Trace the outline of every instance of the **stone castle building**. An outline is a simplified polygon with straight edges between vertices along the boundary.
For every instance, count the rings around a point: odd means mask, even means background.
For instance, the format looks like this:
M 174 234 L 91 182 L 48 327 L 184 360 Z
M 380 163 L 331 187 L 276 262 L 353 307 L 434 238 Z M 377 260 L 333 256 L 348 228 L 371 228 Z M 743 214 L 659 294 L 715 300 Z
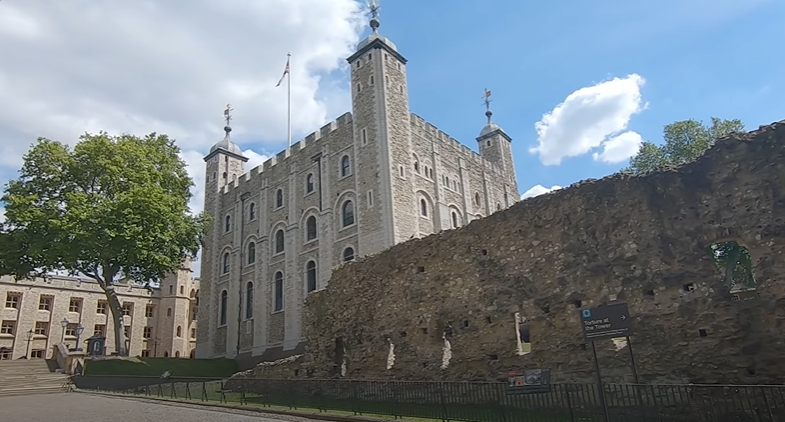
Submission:
M 347 261 L 377 253 L 406 240 L 456 228 L 514 204 L 519 198 L 511 148 L 511 138 L 491 120 L 490 108 L 487 112 L 487 122 L 477 138 L 479 153 L 474 152 L 410 111 L 405 59 L 391 41 L 378 33 L 379 20 L 371 19 L 372 33 L 358 44 L 356 52 L 347 59 L 351 69 L 352 110 L 247 173 L 243 166 L 247 159 L 229 137 L 231 129 L 227 123 L 225 138 L 213 146 L 206 158 L 205 210 L 215 221 L 206 237 L 201 261 L 202 301 L 197 347 L 197 358 L 227 357 L 257 361 L 279 358 L 303 350 L 302 309 L 308 294 L 326 287 L 333 269 Z
M 0 282 L 0 359 L 37 358 L 51 358 L 54 345 L 63 342 L 73 348 L 77 345 L 87 351 L 85 341 L 93 335 L 106 336 L 104 353 L 108 355 L 115 351 L 114 344 L 115 335 L 111 312 L 107 304 L 105 293 L 95 281 L 84 278 L 57 276 L 14 281 L 13 277 L 3 276 Z M 193 357 L 196 344 L 197 311 L 199 292 L 199 281 L 193 278 L 190 261 L 177 272 L 161 281 L 159 288 L 148 288 L 132 283 L 118 283 L 115 287 L 123 307 L 126 345 L 130 356 Z M 77 328 L 81 325 L 83 330 L 80 336 Z

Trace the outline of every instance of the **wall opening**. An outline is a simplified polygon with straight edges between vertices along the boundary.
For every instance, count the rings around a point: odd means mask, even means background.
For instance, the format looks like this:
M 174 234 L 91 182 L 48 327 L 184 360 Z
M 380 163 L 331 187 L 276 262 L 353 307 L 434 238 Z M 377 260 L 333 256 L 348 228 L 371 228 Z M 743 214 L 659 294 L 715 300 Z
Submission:
M 394 345 L 391 339 L 389 337 L 388 339 L 388 345 L 389 345 L 386 369 L 389 370 L 394 366 L 395 360 Z
M 721 271 L 723 279 L 723 284 L 732 292 L 748 290 L 753 290 L 757 288 L 757 282 L 753 273 L 753 268 L 752 259 L 748 249 L 740 245 L 735 241 L 729 241 L 725 242 L 718 242 L 710 244 L 705 250 Z
M 525 324 L 526 318 L 521 314 L 516 312 L 514 315 L 514 320 L 515 324 L 517 345 L 516 349 L 516 353 L 520 356 L 531 353 L 532 349 L 529 327 Z
M 338 337 L 335 341 L 334 358 L 333 368 L 334 375 L 345 376 L 346 371 L 346 367 L 345 346 L 344 341 L 342 337 Z

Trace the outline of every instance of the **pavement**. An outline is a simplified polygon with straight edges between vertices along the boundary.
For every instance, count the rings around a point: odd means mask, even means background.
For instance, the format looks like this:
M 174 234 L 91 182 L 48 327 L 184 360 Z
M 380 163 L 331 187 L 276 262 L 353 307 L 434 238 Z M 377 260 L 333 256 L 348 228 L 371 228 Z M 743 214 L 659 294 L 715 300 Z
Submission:
M 0 422 L 96 422 L 119 421 L 148 422 L 259 422 L 305 422 L 309 419 L 286 415 L 272 415 L 233 409 L 212 409 L 185 403 L 165 403 L 148 399 L 113 397 L 83 393 L 66 393 L 5 397 L 0 397 Z

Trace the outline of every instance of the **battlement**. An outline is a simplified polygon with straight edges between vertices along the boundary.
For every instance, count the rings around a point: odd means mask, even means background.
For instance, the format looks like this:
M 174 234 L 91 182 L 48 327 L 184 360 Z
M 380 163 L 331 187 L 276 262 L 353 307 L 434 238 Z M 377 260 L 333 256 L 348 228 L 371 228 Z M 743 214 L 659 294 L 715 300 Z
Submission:
M 460 158 L 477 165 L 482 166 L 489 172 L 501 174 L 502 170 L 499 166 L 487 160 L 478 153 L 471 149 L 467 146 L 430 123 L 420 116 L 412 113 L 410 121 L 413 128 L 419 128 L 431 140 L 437 141 L 440 149 L 446 149 L 456 154 Z
M 223 187 L 222 194 L 228 194 L 236 189 L 245 189 L 247 184 L 255 181 L 258 175 L 268 174 L 276 169 L 279 165 L 287 166 L 291 163 L 302 159 L 302 154 L 308 154 L 310 160 L 310 154 L 313 154 L 313 146 L 318 144 L 320 140 L 335 131 L 353 125 L 353 118 L 351 112 L 346 112 L 335 120 L 331 121 L 324 125 L 318 130 L 309 134 L 303 139 L 293 144 L 289 147 L 281 151 L 258 166 L 246 172 L 235 181 L 229 183 Z M 307 149 L 311 150 L 308 152 L 302 152 Z

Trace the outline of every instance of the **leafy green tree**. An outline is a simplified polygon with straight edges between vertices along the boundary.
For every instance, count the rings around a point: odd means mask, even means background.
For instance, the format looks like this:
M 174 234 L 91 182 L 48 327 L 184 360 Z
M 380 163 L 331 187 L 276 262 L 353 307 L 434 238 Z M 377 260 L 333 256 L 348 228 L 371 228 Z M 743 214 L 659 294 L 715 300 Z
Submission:
M 658 145 L 651 142 L 644 142 L 637 155 L 630 159 L 630 166 L 625 171 L 640 174 L 658 170 L 666 166 L 674 166 L 687 163 L 695 160 L 705 153 L 718 139 L 729 134 L 745 131 L 744 125 L 740 119 L 726 120 L 712 117 L 710 126 L 706 126 L 702 122 L 694 120 L 679 121 L 665 126 L 663 132 L 664 144 Z M 734 241 L 711 244 L 706 251 L 724 272 L 725 285 L 732 288 L 748 288 L 755 287 L 756 283 L 752 271 L 752 261 L 748 251 Z
M 65 270 L 74 275 L 82 275 L 94 279 L 104 290 L 113 318 L 116 352 L 127 355 L 123 333 L 122 308 L 113 286 L 120 280 L 134 280 L 145 283 L 156 282 L 179 268 L 185 258 L 197 254 L 208 219 L 203 214 L 191 215 L 188 206 L 192 181 L 186 172 L 186 164 L 178 157 L 179 149 L 166 135 L 151 134 L 143 137 L 128 135 L 113 136 L 101 131 L 97 134 L 84 134 L 73 148 L 50 139 L 39 138 L 26 155 L 18 179 L 9 182 L 2 197 L 6 210 L 6 221 L 0 231 L 0 272 L 20 278 L 32 276 L 45 276 L 56 270 Z

